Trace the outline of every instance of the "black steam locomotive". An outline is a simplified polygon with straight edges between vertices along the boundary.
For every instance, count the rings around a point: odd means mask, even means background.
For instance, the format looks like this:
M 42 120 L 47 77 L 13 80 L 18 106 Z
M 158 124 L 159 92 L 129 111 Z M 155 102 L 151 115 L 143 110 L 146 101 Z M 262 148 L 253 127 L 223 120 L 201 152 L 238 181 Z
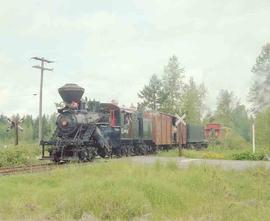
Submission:
M 98 155 L 101 157 L 109 157 L 113 155 L 119 156 L 126 155 L 143 155 L 149 153 L 153 153 L 159 148 L 167 148 L 174 145 L 185 147 L 189 146 L 192 142 L 197 146 L 206 146 L 203 129 L 196 129 L 196 133 L 193 133 L 182 119 L 176 116 L 157 112 L 142 112 L 138 111 L 134 108 L 121 108 L 112 103 L 103 103 L 95 102 L 91 104 L 82 99 L 84 89 L 75 84 L 67 84 L 57 90 L 66 105 L 62 108 L 57 110 L 59 114 L 56 121 L 56 129 L 52 137 L 49 141 L 42 140 L 40 143 L 42 147 L 42 159 L 49 159 L 55 162 L 64 162 L 72 160 L 87 161 L 91 161 Z M 45 157 L 45 150 L 49 151 L 49 155 Z
M 75 84 L 67 84 L 58 90 L 65 104 L 65 108 L 58 109 L 59 114 L 56 121 L 56 129 L 50 141 L 41 141 L 42 149 L 42 159 L 50 159 L 56 162 L 71 160 L 76 158 L 82 161 L 91 161 L 97 154 L 103 157 L 108 156 L 112 154 L 112 146 L 113 140 L 118 138 L 120 130 L 111 128 L 106 119 L 106 113 L 90 111 L 86 108 L 86 103 L 81 99 L 84 92 L 84 89 Z M 45 147 L 48 146 L 49 156 L 45 157 Z

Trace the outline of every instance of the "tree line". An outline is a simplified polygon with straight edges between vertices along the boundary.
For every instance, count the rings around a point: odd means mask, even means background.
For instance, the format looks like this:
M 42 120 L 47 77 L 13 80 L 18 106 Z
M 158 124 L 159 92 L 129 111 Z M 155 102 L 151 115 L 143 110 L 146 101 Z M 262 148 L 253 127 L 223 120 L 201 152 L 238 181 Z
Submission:
M 39 117 L 35 118 L 31 115 L 27 115 L 23 117 L 24 119 L 21 125 L 23 129 L 23 131 L 19 133 L 19 138 L 20 142 L 30 143 L 37 142 L 38 142 L 38 131 Z M 4 145 L 13 143 L 15 134 L 14 130 L 7 131 L 9 125 L 8 124 L 7 118 L 4 114 L 0 114 L 0 147 Z M 42 119 L 43 125 L 43 134 L 44 138 L 50 138 L 55 128 L 56 114 L 52 114 L 50 115 L 43 115 Z M 20 116 L 18 115 L 13 115 L 10 119 L 16 118 L 20 118 Z
M 256 129 L 257 144 L 264 146 L 270 147 L 270 58 L 270 42 L 262 47 L 261 53 L 258 56 L 254 65 L 251 70 L 253 74 L 253 83 L 250 88 L 248 99 L 250 106 L 248 109 L 244 104 L 241 104 L 239 100 L 232 91 L 221 89 L 217 97 L 216 107 L 214 111 L 208 111 L 205 103 L 207 96 L 207 89 L 203 83 L 196 83 L 193 78 L 185 79 L 185 70 L 175 55 L 169 58 L 168 62 L 165 66 L 161 75 L 153 74 L 148 82 L 138 94 L 141 101 L 138 106 L 142 109 L 149 110 L 160 111 L 181 116 L 185 114 L 187 122 L 196 124 L 219 123 L 226 127 L 230 128 L 234 133 L 242 137 L 247 141 L 251 141 L 251 126 L 255 121 Z
M 204 84 L 197 84 L 192 77 L 190 78 L 188 83 L 185 83 L 185 70 L 180 64 L 177 57 L 174 54 L 169 60 L 168 64 L 164 68 L 162 76 L 160 77 L 155 74 L 153 74 L 148 84 L 144 86 L 142 90 L 137 94 L 142 101 L 138 106 L 142 109 L 148 109 L 156 111 L 160 111 L 166 113 L 181 115 L 186 114 L 186 118 L 189 122 L 198 123 L 202 117 L 204 109 L 204 101 L 206 94 L 206 89 Z
M 255 63 L 251 70 L 253 74 L 252 85 L 250 89 L 248 98 L 252 106 L 251 105 L 252 116 L 253 116 L 256 128 L 256 142 L 260 145 L 266 147 L 270 150 L 270 43 L 263 46 L 260 53 L 257 58 Z
M 165 66 L 161 76 L 154 74 L 151 77 L 148 84 L 144 86 L 142 90 L 138 94 L 139 98 L 141 98 L 141 102 L 139 105 L 141 109 L 159 111 L 171 114 L 176 114 L 180 116 L 184 115 L 187 122 L 195 124 L 218 123 L 231 128 L 248 141 L 250 141 L 250 123 L 251 119 L 248 114 L 248 110 L 244 105 L 240 103 L 238 98 L 234 96 L 233 92 L 221 89 L 217 98 L 216 110 L 213 112 L 206 110 L 210 109 L 206 107 L 207 89 L 203 83 L 196 83 L 192 77 L 185 81 L 185 69 L 180 64 L 177 57 L 173 55 Z

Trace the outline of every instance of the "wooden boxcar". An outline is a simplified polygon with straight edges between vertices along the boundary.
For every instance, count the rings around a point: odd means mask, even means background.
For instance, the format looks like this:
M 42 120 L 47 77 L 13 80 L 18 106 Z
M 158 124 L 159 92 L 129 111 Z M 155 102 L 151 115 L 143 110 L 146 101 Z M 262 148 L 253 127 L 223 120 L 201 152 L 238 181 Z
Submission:
M 172 128 L 173 122 L 173 116 L 162 113 L 156 112 L 144 112 L 144 117 L 152 122 L 152 139 L 154 144 L 158 146 L 169 146 L 173 144 L 174 144 L 173 137 L 173 126 Z

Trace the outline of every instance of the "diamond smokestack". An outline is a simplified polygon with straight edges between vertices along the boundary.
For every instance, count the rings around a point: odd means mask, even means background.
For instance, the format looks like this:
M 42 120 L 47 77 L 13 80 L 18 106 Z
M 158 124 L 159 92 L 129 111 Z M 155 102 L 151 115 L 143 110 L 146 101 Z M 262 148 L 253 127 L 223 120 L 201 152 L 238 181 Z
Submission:
M 67 83 L 69 84 L 66 84 L 62 87 L 58 89 L 58 91 L 60 95 L 64 102 L 68 103 L 72 103 L 72 101 L 79 102 L 82 97 L 84 93 L 84 88 L 81 87 L 76 84 L 71 83 Z

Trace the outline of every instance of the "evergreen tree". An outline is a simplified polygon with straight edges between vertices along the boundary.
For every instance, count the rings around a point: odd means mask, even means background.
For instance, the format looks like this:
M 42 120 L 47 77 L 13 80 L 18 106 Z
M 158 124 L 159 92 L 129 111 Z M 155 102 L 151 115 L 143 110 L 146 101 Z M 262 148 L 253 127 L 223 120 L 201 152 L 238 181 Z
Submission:
M 0 116 L 0 145 L 2 145 L 6 143 L 7 141 L 11 140 L 11 139 L 13 136 L 13 134 L 8 132 L 7 131 L 9 123 L 8 124 L 7 117 L 2 114 Z M 12 141 L 13 143 L 13 140 Z
M 149 84 L 144 86 L 143 90 L 141 90 L 138 94 L 139 98 L 140 98 L 144 101 L 141 103 L 141 107 L 150 108 L 148 109 L 154 110 L 158 110 L 160 106 L 161 98 L 161 89 L 162 85 L 161 81 L 157 76 L 156 74 L 153 74 L 150 80 Z
M 247 141 L 250 141 L 250 127 L 251 123 L 247 110 L 245 106 L 239 103 L 238 98 L 233 95 L 233 92 L 229 92 L 228 90 L 221 90 L 218 97 L 217 109 L 214 116 L 214 122 L 220 123 L 225 126 L 232 128 L 233 132 L 239 135 Z
M 162 86 L 163 84 L 161 99 L 162 99 L 161 106 L 161 111 L 174 114 L 179 114 L 179 116 L 182 112 L 181 108 L 181 104 L 183 100 L 183 95 L 184 85 L 183 81 L 184 75 L 184 68 L 180 67 L 180 65 L 178 59 L 174 54 L 169 60 L 168 64 L 165 66 L 163 75 L 162 80 Z
M 20 140 L 21 140 L 25 141 L 30 142 L 32 141 L 33 127 L 33 119 L 31 115 L 26 115 L 24 118 L 24 120 L 22 124 L 23 130 L 22 134 L 21 132 L 20 135 Z
M 214 114 L 212 113 L 210 109 L 208 109 L 204 117 L 203 116 L 202 124 L 205 125 L 211 123 L 215 123 L 216 121 Z
M 226 126 L 232 127 L 232 113 L 235 106 L 235 99 L 233 93 L 234 92 L 230 92 L 227 90 L 221 90 L 218 97 L 217 102 L 217 108 L 215 112 L 215 118 L 217 121 L 218 122 Z
M 58 114 L 54 113 L 49 116 L 49 120 L 48 121 L 51 133 L 53 133 L 56 128 L 56 123 L 57 115 Z M 50 134 L 49 136 L 50 138 L 52 134 Z
M 269 151 L 270 149 L 270 135 L 269 137 L 270 131 L 270 108 L 268 108 L 264 110 L 257 114 L 256 119 L 255 126 L 256 124 L 256 143 L 260 146 L 264 148 L 267 147 Z
M 203 112 L 203 102 L 206 94 L 206 90 L 203 84 L 197 86 L 193 78 L 190 78 L 189 84 L 186 85 L 185 88 L 184 92 L 183 97 L 182 111 L 186 113 L 186 120 L 191 123 L 195 123 L 197 124 L 201 123 L 201 120 Z
M 52 132 L 51 127 L 49 121 L 49 116 L 43 115 L 42 120 L 42 127 L 43 139 L 47 139 L 50 138 Z
M 33 129 L 32 140 L 36 140 L 34 141 L 38 140 L 38 135 L 39 131 L 38 133 L 39 127 L 39 117 L 37 117 L 37 118 L 33 120 Z
M 23 129 L 23 130 L 19 135 L 19 140 L 22 142 L 36 142 L 38 138 L 38 132 L 39 118 L 34 118 L 30 115 L 26 115 L 21 125 Z M 13 131 L 7 132 L 7 130 L 10 124 L 9 123 L 6 116 L 0 114 L 0 146 L 8 144 L 12 144 L 14 141 L 14 135 Z M 57 114 L 55 113 L 51 115 L 44 115 L 42 119 L 43 121 L 43 135 L 44 139 L 49 139 L 52 135 L 52 134 L 55 129 L 56 123 L 55 125 Z M 13 119 L 17 118 L 21 119 L 22 118 L 18 115 L 14 115 L 10 118 Z
M 256 62 L 251 71 L 253 72 L 254 76 L 254 81 L 249 93 L 249 100 L 252 104 L 252 109 L 255 113 L 261 111 L 270 105 L 270 43 L 269 43 L 262 47 L 262 50 L 259 56 L 257 57 Z
M 245 105 L 240 105 L 242 104 L 237 103 L 236 107 L 233 109 L 232 114 L 233 129 L 247 141 L 250 141 L 251 139 L 251 133 L 250 135 L 251 129 L 251 121 L 248 115 Z

